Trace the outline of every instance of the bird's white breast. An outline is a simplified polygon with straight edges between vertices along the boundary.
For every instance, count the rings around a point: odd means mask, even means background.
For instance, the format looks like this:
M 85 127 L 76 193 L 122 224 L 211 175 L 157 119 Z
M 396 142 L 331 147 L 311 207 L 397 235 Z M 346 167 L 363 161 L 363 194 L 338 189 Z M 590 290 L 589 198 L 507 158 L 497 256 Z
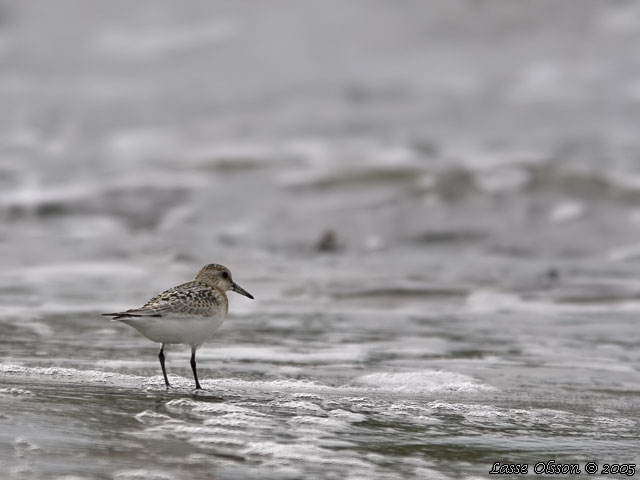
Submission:
M 204 317 L 202 316 L 182 315 L 155 317 L 141 317 L 122 319 L 122 322 L 131 326 L 136 329 L 146 337 L 155 342 L 169 344 L 186 344 L 198 347 L 211 338 L 224 322 L 226 315 L 222 314 L 215 314 L 217 315 Z

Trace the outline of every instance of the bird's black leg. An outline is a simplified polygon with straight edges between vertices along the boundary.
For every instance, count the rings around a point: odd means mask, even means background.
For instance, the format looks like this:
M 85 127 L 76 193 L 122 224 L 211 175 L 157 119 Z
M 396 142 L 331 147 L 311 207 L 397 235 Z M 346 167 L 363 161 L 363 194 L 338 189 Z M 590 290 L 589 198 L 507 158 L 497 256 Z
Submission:
M 169 388 L 170 386 L 166 372 L 165 365 L 165 357 L 163 351 L 165 344 L 163 343 L 160 350 L 159 355 L 158 355 L 163 374 L 166 387 Z
M 202 389 L 202 387 L 200 386 L 197 374 L 196 365 L 196 361 L 195 357 L 196 351 L 196 347 L 192 346 L 192 352 L 190 364 L 191 364 L 196 386 L 196 389 Z

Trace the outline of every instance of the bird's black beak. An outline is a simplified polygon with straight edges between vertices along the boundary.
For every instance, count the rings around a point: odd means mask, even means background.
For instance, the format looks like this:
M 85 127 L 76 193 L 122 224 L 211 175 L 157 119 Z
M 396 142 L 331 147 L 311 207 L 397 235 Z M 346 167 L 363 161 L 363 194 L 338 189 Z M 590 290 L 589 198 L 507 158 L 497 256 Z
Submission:
M 247 297 L 251 299 L 255 298 L 248 292 L 234 282 L 232 282 L 231 286 L 231 290 L 242 295 Z

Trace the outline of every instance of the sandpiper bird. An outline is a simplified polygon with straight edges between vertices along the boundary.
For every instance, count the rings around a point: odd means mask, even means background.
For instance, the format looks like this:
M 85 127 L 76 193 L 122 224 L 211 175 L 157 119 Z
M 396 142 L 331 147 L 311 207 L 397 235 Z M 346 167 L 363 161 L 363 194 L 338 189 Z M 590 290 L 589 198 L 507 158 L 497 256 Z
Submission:
M 197 389 L 201 389 L 196 370 L 196 351 L 203 343 L 211 338 L 224 321 L 228 311 L 228 302 L 226 291 L 232 290 L 253 300 L 253 296 L 233 281 L 229 269 L 219 264 L 210 264 L 203 267 L 197 274 L 194 280 L 169 289 L 155 296 L 142 306 L 122 312 L 101 314 L 131 326 L 151 340 L 162 345 L 158 355 L 166 387 L 170 387 L 165 368 L 164 346 L 168 344 L 187 344 L 191 346 L 191 365 Z

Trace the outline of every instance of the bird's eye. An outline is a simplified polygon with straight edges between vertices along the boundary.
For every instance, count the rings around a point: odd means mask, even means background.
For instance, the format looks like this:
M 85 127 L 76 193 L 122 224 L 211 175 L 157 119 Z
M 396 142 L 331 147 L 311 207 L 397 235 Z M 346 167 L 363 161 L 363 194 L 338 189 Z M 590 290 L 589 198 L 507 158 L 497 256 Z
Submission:
M 229 276 L 228 272 L 224 271 L 221 274 L 222 278 L 227 279 L 229 278 Z

